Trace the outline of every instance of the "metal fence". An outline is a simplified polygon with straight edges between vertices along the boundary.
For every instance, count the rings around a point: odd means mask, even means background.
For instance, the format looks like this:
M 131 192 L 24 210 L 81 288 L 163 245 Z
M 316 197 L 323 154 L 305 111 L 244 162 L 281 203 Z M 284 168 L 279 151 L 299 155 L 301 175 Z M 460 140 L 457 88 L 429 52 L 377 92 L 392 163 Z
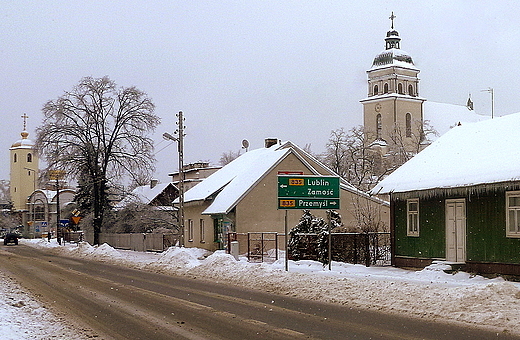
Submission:
M 367 266 L 374 265 L 390 265 L 391 261 L 390 232 L 370 232 L 368 233 L 332 233 L 331 237 L 332 243 L 332 260 L 334 261 L 358 264 L 363 264 Z M 239 253 L 247 256 L 249 261 L 254 262 L 271 262 L 277 260 L 279 256 L 279 251 L 285 251 L 285 235 L 276 232 L 262 233 L 228 233 L 228 242 L 235 241 L 239 241 Z M 299 253 L 301 259 L 317 260 L 318 234 L 296 234 Z M 231 249 L 228 245 L 227 249 Z
M 101 244 L 106 243 L 115 248 L 139 251 L 163 251 L 176 244 L 179 239 L 179 236 L 175 234 L 149 233 L 127 233 L 123 234 L 107 233 L 101 233 L 99 236 Z

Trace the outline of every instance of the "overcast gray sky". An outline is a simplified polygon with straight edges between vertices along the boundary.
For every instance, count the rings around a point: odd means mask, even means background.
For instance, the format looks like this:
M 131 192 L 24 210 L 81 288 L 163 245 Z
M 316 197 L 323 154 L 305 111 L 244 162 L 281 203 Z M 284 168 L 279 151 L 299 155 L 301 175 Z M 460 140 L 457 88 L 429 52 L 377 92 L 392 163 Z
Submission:
M 27 113 L 30 139 L 42 119 L 41 110 L 44 103 L 71 89 L 84 76 L 101 77 L 107 75 L 121 86 L 135 86 L 149 94 L 156 104 L 156 112 L 163 120 L 156 133 L 158 168 L 156 177 L 164 181 L 168 180 L 167 173 L 177 169 L 176 145 L 167 146 L 161 135 L 175 130 L 176 112 L 183 110 L 186 120 L 185 163 L 205 160 L 217 164 L 223 152 L 240 150 L 242 139 L 248 139 L 252 148 L 262 147 L 264 137 L 272 137 L 292 141 L 303 147 L 309 143 L 314 153 L 323 151 L 331 131 L 342 127 L 348 129 L 362 123 L 362 106 L 358 101 L 366 96 L 366 73 L 375 55 L 384 49 L 384 37 L 390 26 L 389 16 L 394 10 L 396 27 L 402 39 L 401 48 L 410 54 L 421 71 L 420 95 L 431 101 L 465 104 L 470 92 L 477 112 L 491 114 L 490 94 L 480 91 L 492 86 L 495 91 L 495 115 L 502 115 L 520 111 L 519 88 L 520 11 L 515 1 L 435 1 L 245 0 L 237 1 L 159 0 L 137 1 L 3 0 L 0 4 L 0 113 L 2 118 L 0 179 L 9 179 L 9 146 L 20 137 L 23 113 Z

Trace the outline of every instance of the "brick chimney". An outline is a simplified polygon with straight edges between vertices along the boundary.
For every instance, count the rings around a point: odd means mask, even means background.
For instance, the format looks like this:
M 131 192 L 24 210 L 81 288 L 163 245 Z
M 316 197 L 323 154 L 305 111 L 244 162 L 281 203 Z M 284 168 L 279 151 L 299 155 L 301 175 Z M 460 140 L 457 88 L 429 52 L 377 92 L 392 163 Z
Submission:
M 278 139 L 276 138 L 266 138 L 265 141 L 265 148 L 269 148 L 274 145 L 278 144 Z

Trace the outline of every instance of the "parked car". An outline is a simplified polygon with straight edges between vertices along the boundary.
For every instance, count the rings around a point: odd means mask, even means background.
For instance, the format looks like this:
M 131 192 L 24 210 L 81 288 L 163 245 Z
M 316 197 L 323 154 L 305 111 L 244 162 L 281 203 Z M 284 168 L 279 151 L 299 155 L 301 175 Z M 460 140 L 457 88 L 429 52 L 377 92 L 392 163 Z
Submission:
M 15 245 L 19 245 L 18 244 L 19 235 L 15 233 L 7 233 L 4 237 L 4 245 L 6 245 L 9 243 L 14 243 Z

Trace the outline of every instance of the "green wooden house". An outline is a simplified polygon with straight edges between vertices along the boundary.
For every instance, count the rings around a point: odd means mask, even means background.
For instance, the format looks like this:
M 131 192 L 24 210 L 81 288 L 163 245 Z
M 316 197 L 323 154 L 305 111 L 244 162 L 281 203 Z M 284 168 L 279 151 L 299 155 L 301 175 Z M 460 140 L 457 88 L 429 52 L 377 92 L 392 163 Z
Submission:
M 520 149 L 520 113 L 475 123 L 469 123 L 453 128 L 377 185 L 371 192 L 390 195 L 391 206 L 392 264 L 399 267 L 423 267 L 435 260 L 443 260 L 460 266 L 467 272 L 520 275 L 520 158 L 518 154 Z

